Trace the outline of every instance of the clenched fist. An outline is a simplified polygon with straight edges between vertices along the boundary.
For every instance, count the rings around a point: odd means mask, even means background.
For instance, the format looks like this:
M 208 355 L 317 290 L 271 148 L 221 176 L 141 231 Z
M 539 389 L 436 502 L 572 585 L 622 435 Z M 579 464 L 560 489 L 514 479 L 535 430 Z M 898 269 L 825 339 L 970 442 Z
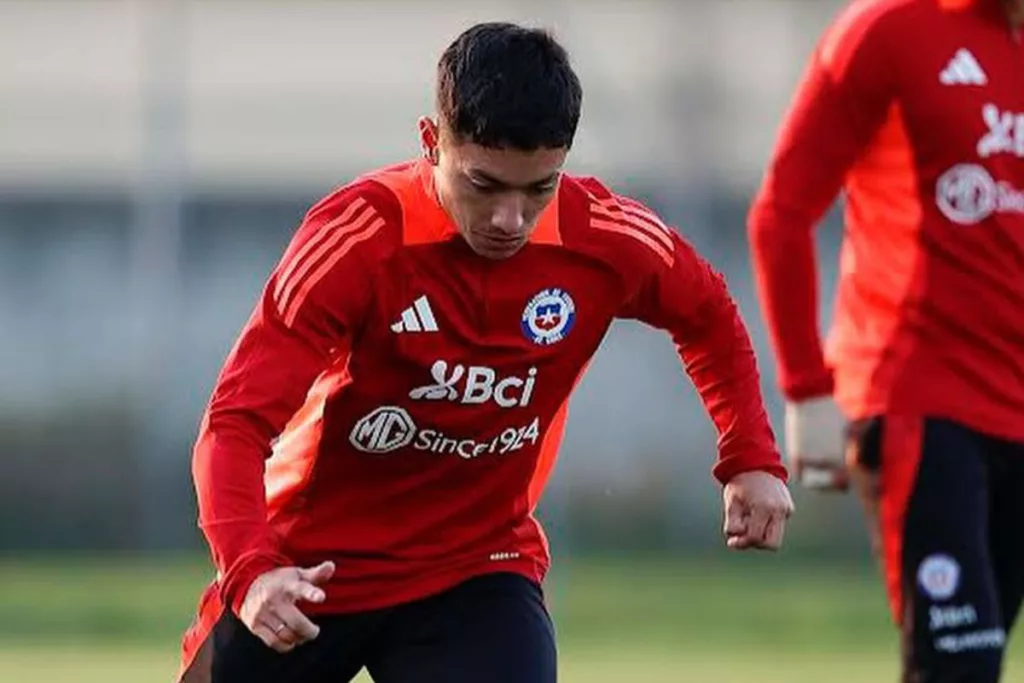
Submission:
M 778 551 L 782 544 L 786 522 L 795 509 L 788 489 L 784 482 L 770 473 L 759 471 L 750 471 L 737 474 L 725 485 L 723 493 L 725 520 L 724 531 L 729 548 L 740 550 L 752 548 Z

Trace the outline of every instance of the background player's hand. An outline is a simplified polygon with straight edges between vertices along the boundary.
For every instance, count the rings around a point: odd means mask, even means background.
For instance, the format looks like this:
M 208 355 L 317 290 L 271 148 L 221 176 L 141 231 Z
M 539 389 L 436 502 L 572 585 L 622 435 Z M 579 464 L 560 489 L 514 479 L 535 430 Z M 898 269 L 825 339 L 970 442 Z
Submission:
M 810 489 L 842 491 L 847 489 L 849 480 L 845 460 L 846 438 L 846 421 L 831 396 L 821 396 L 797 402 L 787 402 L 785 409 L 785 441 L 787 458 L 800 484 Z
M 322 587 L 334 573 L 334 563 L 325 562 L 313 568 L 281 567 L 261 574 L 250 586 L 240 610 L 240 618 L 247 628 L 267 645 L 278 652 L 286 653 L 298 645 L 316 638 L 319 633 L 319 627 L 300 611 L 297 605 L 300 601 L 319 603 L 326 598 Z
M 724 530 L 728 547 L 741 550 L 750 548 L 776 550 L 781 547 L 786 523 L 795 508 L 786 484 L 771 473 L 759 471 L 750 471 L 738 474 L 728 481 L 723 492 L 725 515 L 725 525 Z

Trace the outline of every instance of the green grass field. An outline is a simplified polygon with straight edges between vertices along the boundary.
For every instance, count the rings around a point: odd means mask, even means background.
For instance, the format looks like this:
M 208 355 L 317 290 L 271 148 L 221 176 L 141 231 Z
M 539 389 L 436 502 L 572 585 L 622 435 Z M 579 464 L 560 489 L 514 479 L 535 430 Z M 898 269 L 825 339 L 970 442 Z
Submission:
M 562 681 L 594 683 L 643 681 L 647 683 L 691 681 L 726 683 L 755 680 L 759 683 L 882 682 L 896 680 L 895 640 L 887 619 L 886 607 L 871 568 L 800 564 L 780 556 L 746 556 L 703 561 L 633 560 L 560 561 L 548 587 L 559 633 Z M 198 592 L 210 573 L 200 561 L 77 560 L 0 563 L 0 679 L 4 683 L 143 683 L 174 680 L 179 635 L 191 617 Z M 1014 642 L 1005 680 L 1024 680 L 1024 648 Z

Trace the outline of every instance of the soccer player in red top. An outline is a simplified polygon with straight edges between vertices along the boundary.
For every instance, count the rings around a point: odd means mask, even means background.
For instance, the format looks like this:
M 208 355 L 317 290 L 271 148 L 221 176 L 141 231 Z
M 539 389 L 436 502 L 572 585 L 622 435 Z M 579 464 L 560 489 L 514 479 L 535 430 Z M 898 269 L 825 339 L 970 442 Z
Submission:
M 725 534 L 730 548 L 778 548 L 791 507 L 784 468 L 763 408 L 751 344 L 722 278 L 651 210 L 591 179 L 562 173 L 580 114 L 582 91 L 564 50 L 547 33 L 507 24 L 482 24 L 465 31 L 444 53 L 438 66 L 437 118 L 420 121 L 423 158 L 367 174 L 312 207 L 280 262 L 222 370 L 201 427 L 193 464 L 200 520 L 218 571 L 184 640 L 183 681 L 304 683 L 349 681 L 364 665 L 378 683 L 550 683 L 556 680 L 555 638 L 540 588 L 549 564 L 548 545 L 533 512 L 559 446 L 570 393 L 616 316 L 640 320 L 669 332 L 721 438 L 713 473 L 724 486 Z
M 750 214 L 749 227 L 759 291 L 778 361 L 786 408 L 786 449 L 800 478 L 810 487 L 843 488 L 851 474 L 868 507 L 875 544 L 882 557 L 894 616 L 904 631 L 905 681 L 997 681 L 1005 643 L 1024 593 L 1024 260 L 1024 0 L 867 0 L 852 3 L 822 37 L 784 122 L 772 160 Z M 841 189 L 846 191 L 845 227 L 835 317 L 825 351 L 818 337 L 813 229 Z

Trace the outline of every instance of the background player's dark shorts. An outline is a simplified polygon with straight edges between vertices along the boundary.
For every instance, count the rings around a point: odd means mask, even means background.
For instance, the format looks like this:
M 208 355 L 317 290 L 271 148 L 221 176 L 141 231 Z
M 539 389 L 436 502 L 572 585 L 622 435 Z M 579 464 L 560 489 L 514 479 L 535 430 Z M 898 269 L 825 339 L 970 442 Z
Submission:
M 901 416 L 889 416 L 854 424 L 851 441 L 851 474 L 867 510 L 874 548 L 881 558 L 894 619 L 901 626 L 905 682 L 912 683 L 954 682 L 993 683 L 998 680 L 1006 637 L 1018 613 L 1024 593 L 1024 444 L 1007 442 L 983 435 L 950 421 Z
M 469 580 L 437 596 L 385 610 L 357 614 L 325 616 L 314 619 L 321 629 L 318 638 L 282 656 L 260 642 L 228 609 L 217 622 L 210 637 L 181 683 L 344 683 L 351 680 L 365 665 L 376 683 L 554 683 L 556 679 L 556 654 L 553 627 L 538 584 L 515 574 L 492 574 Z

